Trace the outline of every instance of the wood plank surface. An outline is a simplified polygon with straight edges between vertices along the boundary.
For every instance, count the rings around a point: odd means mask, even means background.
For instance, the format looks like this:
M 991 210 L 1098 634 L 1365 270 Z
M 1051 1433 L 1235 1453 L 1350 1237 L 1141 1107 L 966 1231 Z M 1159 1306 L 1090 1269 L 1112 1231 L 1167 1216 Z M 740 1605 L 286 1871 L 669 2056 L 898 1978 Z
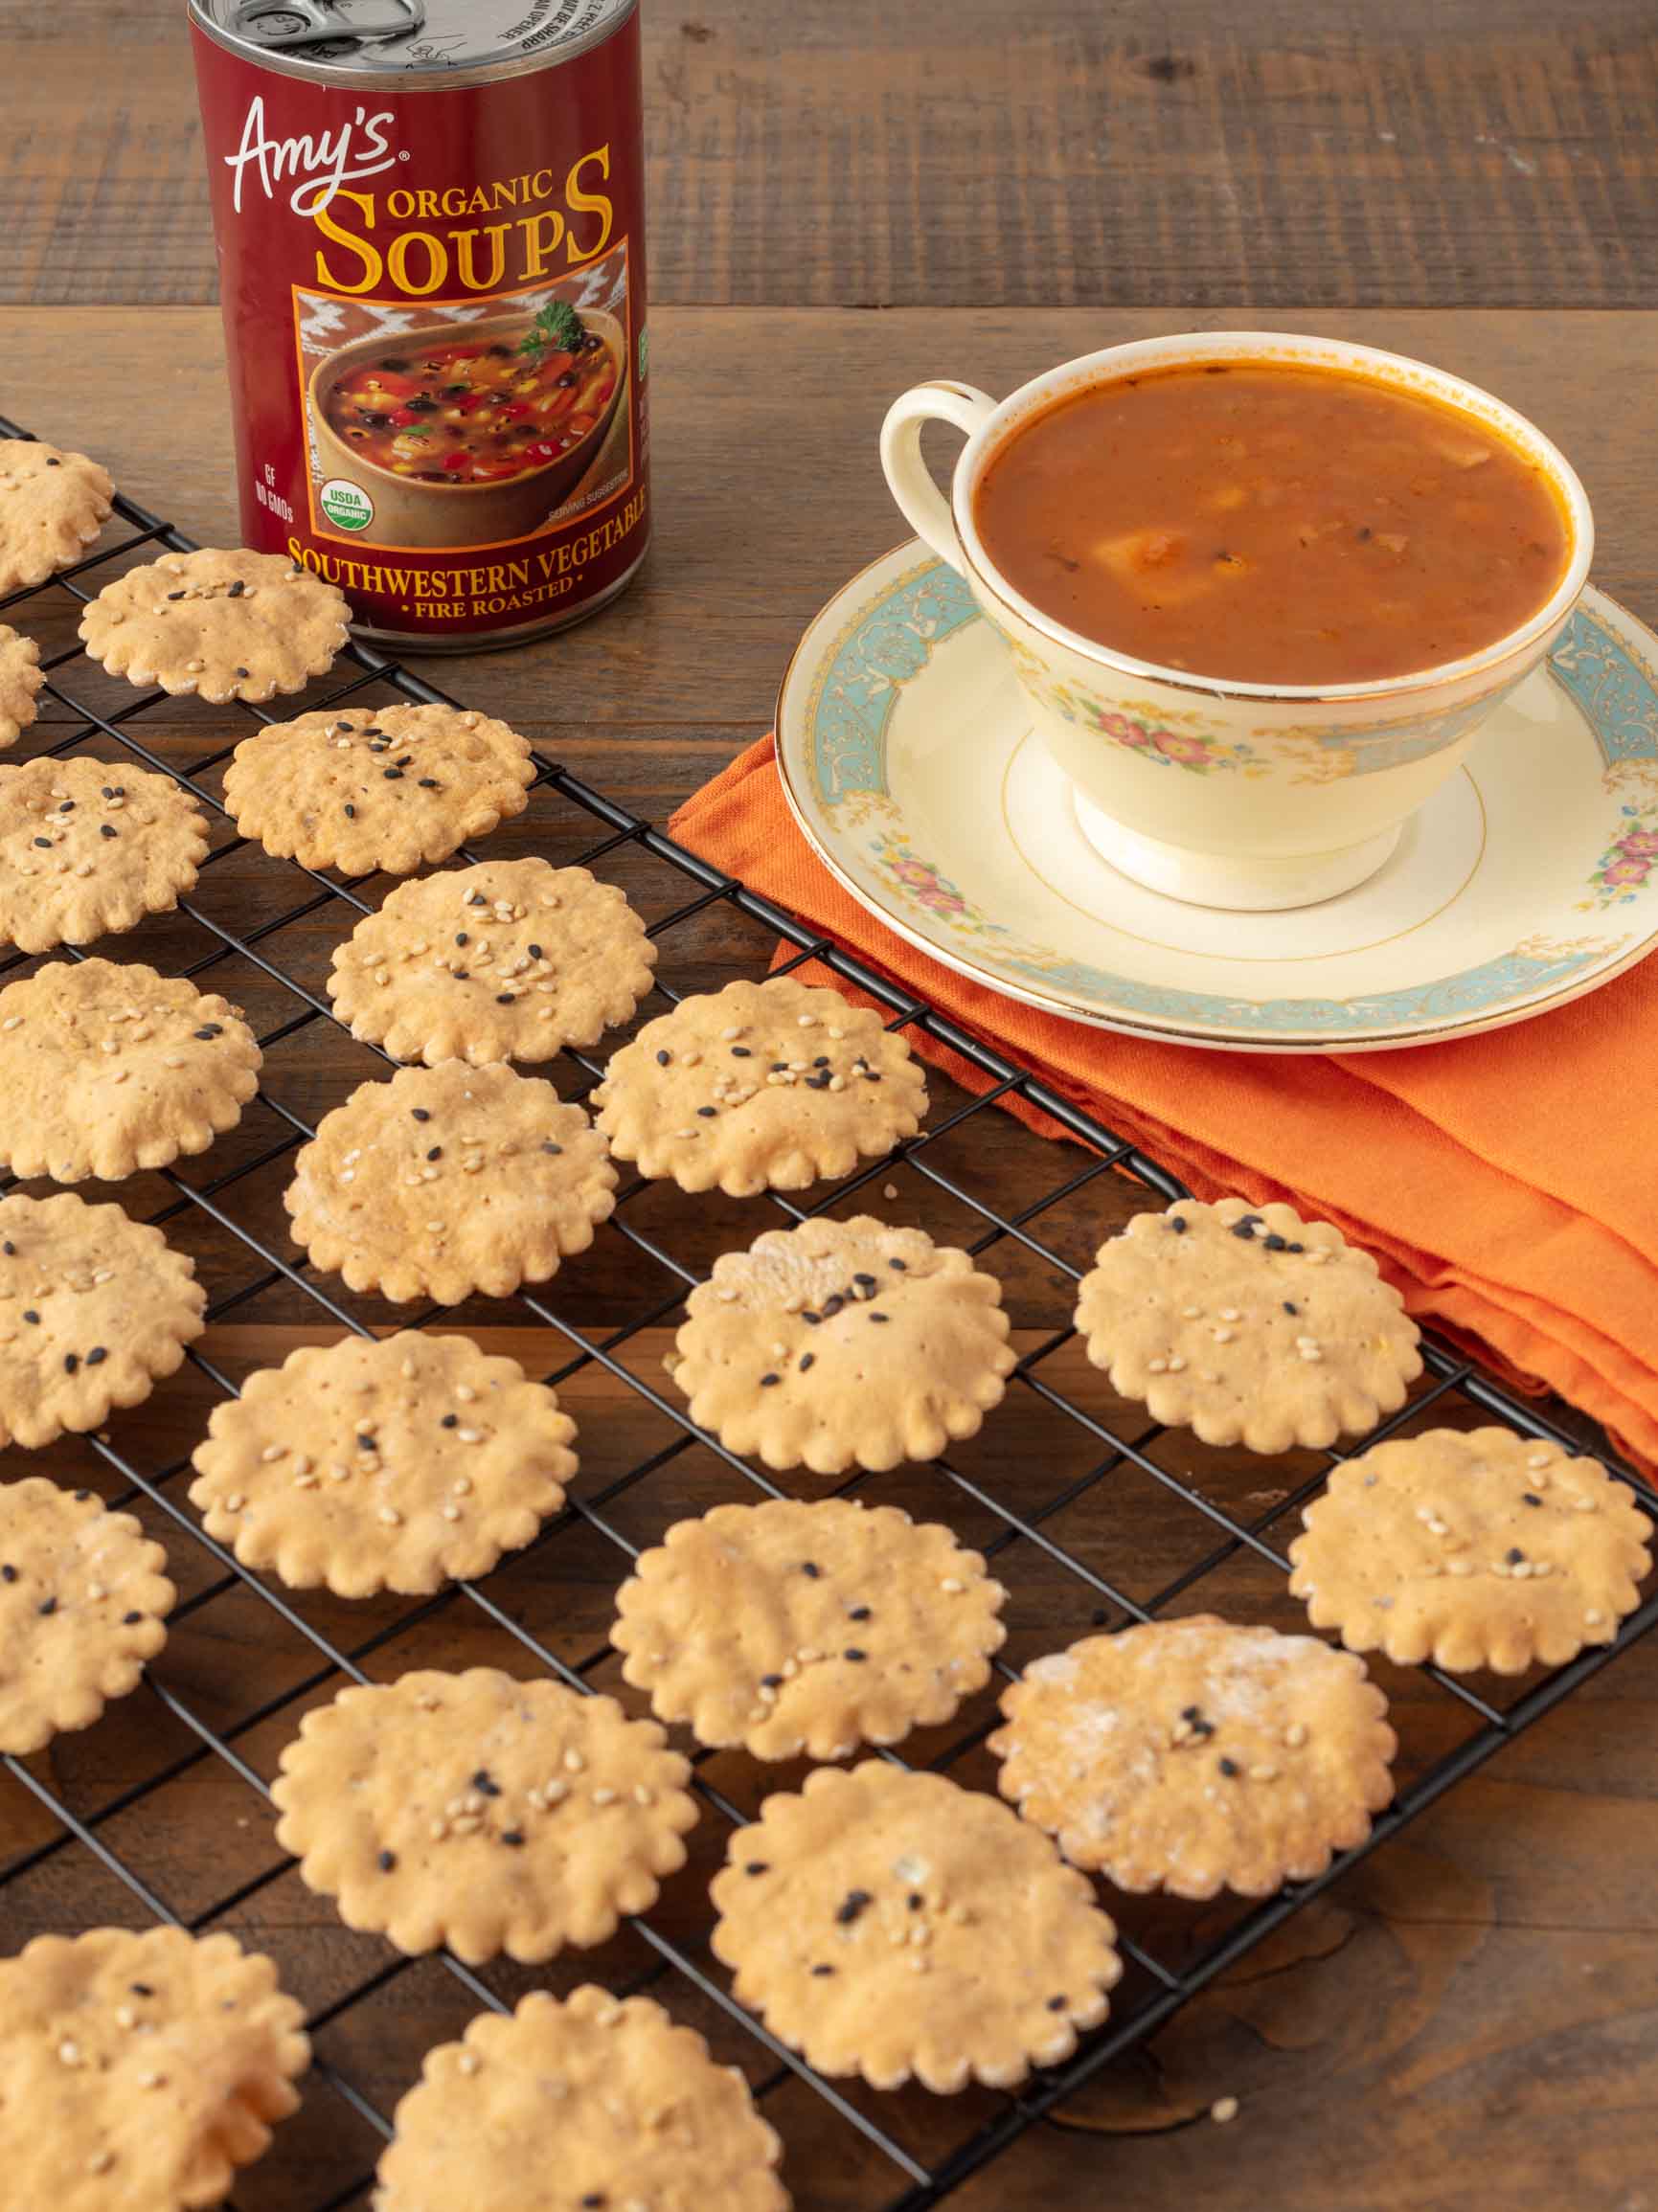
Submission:
M 1658 21 L 1648 0 L 1165 0 L 1155 9 L 1092 0 L 959 0 L 946 11 L 857 0 L 780 7 L 770 0 L 644 0 L 653 292 L 661 303 L 882 305 L 1228 305 L 1647 306 L 1658 282 Z M 8 2 L 0 13 L 0 82 L 14 88 L 0 153 L 0 301 L 190 303 L 211 299 L 215 275 L 182 0 Z

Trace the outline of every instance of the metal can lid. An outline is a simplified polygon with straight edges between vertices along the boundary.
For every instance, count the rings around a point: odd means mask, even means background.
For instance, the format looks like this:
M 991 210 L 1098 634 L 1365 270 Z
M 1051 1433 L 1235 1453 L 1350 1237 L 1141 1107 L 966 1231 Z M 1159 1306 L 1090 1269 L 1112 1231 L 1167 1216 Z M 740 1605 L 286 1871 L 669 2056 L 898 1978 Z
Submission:
M 480 81 L 520 74 L 566 59 L 601 40 L 633 10 L 637 0 L 191 0 L 191 14 L 216 41 L 261 58 L 280 72 L 334 83 L 361 83 L 366 77 L 383 80 Z

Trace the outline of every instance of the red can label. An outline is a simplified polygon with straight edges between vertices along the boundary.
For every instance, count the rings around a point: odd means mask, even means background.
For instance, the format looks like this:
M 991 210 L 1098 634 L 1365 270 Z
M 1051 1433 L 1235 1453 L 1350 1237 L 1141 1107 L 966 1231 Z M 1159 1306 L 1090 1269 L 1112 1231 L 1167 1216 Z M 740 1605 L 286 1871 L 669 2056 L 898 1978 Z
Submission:
M 364 79 L 345 87 L 277 70 L 193 27 L 217 241 L 246 544 L 284 553 L 341 587 L 368 631 L 427 649 L 561 625 L 614 590 L 640 560 L 648 536 L 646 298 L 637 11 L 600 43 L 556 63 L 484 83 Z

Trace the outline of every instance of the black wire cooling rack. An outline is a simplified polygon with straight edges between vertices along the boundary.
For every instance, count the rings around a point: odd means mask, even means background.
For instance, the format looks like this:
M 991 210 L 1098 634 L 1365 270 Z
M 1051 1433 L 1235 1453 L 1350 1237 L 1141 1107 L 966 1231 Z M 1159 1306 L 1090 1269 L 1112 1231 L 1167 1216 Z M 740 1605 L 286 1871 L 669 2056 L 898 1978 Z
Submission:
M 259 1099 L 208 1155 L 106 1191 L 193 1254 L 208 1290 L 210 1333 L 148 1405 L 26 1464 L 92 1482 L 166 1540 L 182 1600 L 148 1685 L 90 1731 L 10 1771 L 0 1802 L 0 1946 L 104 1920 L 225 1927 L 274 1955 L 309 2012 L 317 2061 L 305 2110 L 238 2184 L 241 2211 L 325 2212 L 368 2201 L 375 2160 L 424 2047 L 536 1982 L 564 1990 L 587 1978 L 657 1996 L 741 2068 L 786 2140 L 784 2175 L 802 2207 L 916 2212 L 941 2201 L 1637 1638 L 1658 1619 L 1650 1595 L 1608 1644 L 1556 1671 L 1495 1686 L 1378 1665 L 1401 1736 L 1398 1795 L 1364 1846 L 1263 1904 L 1206 1907 L 1110 1897 L 1128 1968 L 1109 2020 L 1070 2061 L 1012 2092 L 881 2095 L 817 2077 L 736 2003 L 711 1952 L 705 1885 L 728 1828 L 798 1775 L 724 1753 L 696 1759 L 704 1811 L 688 1871 L 610 1945 L 538 1972 L 404 1958 L 338 1928 L 325 1903 L 307 1897 L 271 1837 L 267 1781 L 303 1711 L 344 1684 L 421 1664 L 539 1667 L 579 1690 L 617 1686 L 609 1600 L 631 1557 L 686 1512 L 779 1486 L 691 1426 L 660 1368 L 678 1305 L 719 1251 L 753 1236 L 755 1209 L 632 1181 L 594 1249 L 543 1290 L 443 1316 L 493 1338 L 557 1387 L 578 1417 L 583 1472 L 563 1513 L 481 1584 L 357 1606 L 261 1581 L 204 1534 L 185 1500 L 191 1451 L 216 1400 L 307 1332 L 365 1330 L 395 1317 L 289 1256 L 279 1194 L 320 1113 L 388 1063 L 334 1025 L 324 987 L 329 951 L 383 887 L 339 882 L 269 858 L 236 837 L 219 801 L 219 771 L 258 708 L 213 710 L 109 682 L 74 641 L 78 607 L 121 567 L 193 541 L 123 497 L 124 534 L 45 585 L 0 602 L 0 616 L 41 639 L 48 678 L 32 749 L 132 759 L 185 782 L 214 819 L 216 841 L 192 897 L 106 952 L 198 978 L 246 1006 L 266 1053 Z M 663 950 L 652 1013 L 687 991 L 764 968 L 778 940 L 884 1006 L 892 1026 L 953 1055 L 922 1133 L 822 1199 L 824 1208 L 886 1207 L 995 1262 L 1017 1329 L 1018 1454 L 996 1447 L 1007 1406 L 946 1461 L 837 1486 L 949 1520 L 1008 1585 L 1011 1637 L 999 1673 L 1091 1629 L 1200 1609 L 1305 1627 L 1284 1591 L 1287 1535 L 1341 1452 L 1260 1461 L 1161 1430 L 1085 1365 L 1069 1323 L 1074 1286 L 1102 1234 L 1130 1212 L 1184 1194 L 1157 1164 L 979 1040 L 539 755 L 529 808 L 490 845 L 593 866 L 626 887 Z M 1493 1421 L 1581 1450 L 1579 1440 L 1433 1341 L 1412 1402 L 1377 1433 Z M 444 695 L 367 649 L 353 646 L 327 683 L 281 711 Z M 903 1756 L 983 1783 L 998 1680 L 952 1726 L 907 1741 Z M 593 1056 L 567 1053 L 558 1088 L 579 1097 L 601 1072 Z M 1044 1117 L 1052 1142 L 996 1106 Z M 810 1211 L 779 1195 L 767 1203 L 792 1221 Z

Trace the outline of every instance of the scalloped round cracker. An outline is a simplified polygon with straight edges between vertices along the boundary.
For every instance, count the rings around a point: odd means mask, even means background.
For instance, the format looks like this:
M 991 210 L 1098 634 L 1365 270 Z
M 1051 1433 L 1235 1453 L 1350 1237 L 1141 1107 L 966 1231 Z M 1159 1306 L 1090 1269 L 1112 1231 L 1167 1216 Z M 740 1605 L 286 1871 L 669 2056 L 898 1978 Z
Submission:
M 186 789 L 168 778 L 86 756 L 42 757 L 0 768 L 0 936 L 29 954 L 131 929 L 148 914 L 170 912 L 193 885 L 208 847 L 207 820 Z
M 535 772 L 529 740 L 500 721 L 473 711 L 435 704 L 330 710 L 268 726 L 238 744 L 224 779 L 224 802 L 241 835 L 256 840 L 274 857 L 293 858 L 311 869 L 334 869 L 352 878 L 381 869 L 398 875 L 445 859 L 464 844 L 523 811 Z
M 474 1065 L 545 1060 L 567 1046 L 591 1047 L 606 1028 L 629 1019 L 651 984 L 657 951 L 623 891 L 578 867 L 557 868 L 534 857 L 510 862 L 488 862 L 403 883 L 335 949 L 328 988 L 337 1015 L 359 1039 L 381 1044 L 395 1059 L 434 1064 L 456 1058 Z
M 236 549 L 202 549 L 170 553 L 118 576 L 84 608 L 79 631 L 89 657 L 132 685 L 222 704 L 237 699 L 258 703 L 301 690 L 311 678 L 326 674 L 349 641 L 349 609 L 342 592 L 281 555 Z
M 111 1182 L 205 1151 L 217 1134 L 234 1127 L 258 1088 L 261 1053 L 251 1029 L 228 1002 L 139 963 L 120 964 L 93 958 L 74 962 L 51 962 L 0 991 L 0 1154 L 14 1174 L 70 1184 L 91 1177 Z
M 452 1305 L 478 1290 L 493 1298 L 554 1276 L 564 1257 L 585 1251 L 614 1208 L 615 1176 L 604 1144 L 579 1106 L 560 1102 L 552 1085 L 497 1064 L 480 1070 L 448 1061 L 434 1069 L 405 1069 L 386 1082 L 366 1082 L 320 1122 L 314 1139 L 299 1152 L 284 1202 L 292 1219 L 291 1234 L 316 1266 L 340 1274 L 352 1291 L 376 1291 L 397 1303 L 425 1297 Z
M 737 981 L 715 994 L 692 997 L 651 1022 L 614 1054 L 592 1099 L 615 1158 L 636 1162 L 642 1176 L 671 1179 L 690 1193 L 718 1187 L 733 1196 L 752 1196 L 768 1188 L 792 1190 L 851 1173 L 862 1158 L 884 1156 L 918 1130 L 928 1104 L 924 1073 L 902 1036 L 888 1030 L 874 1009 L 853 1006 L 837 992 L 781 975 L 762 982 Z
M 242 1950 L 227 1932 L 196 1937 L 180 1929 L 160 1928 L 142 1932 L 103 1928 L 74 1937 L 42 1935 L 0 1965 L 0 2154 L 9 2202 L 29 2212 L 203 2212 L 225 2199 L 238 2170 L 259 2159 L 270 2146 L 272 2124 L 292 2115 L 301 2101 L 293 2085 L 310 2063 L 303 2005 L 281 1990 L 273 1960 Z
M 788 2212 L 789 2199 L 776 2174 L 783 2147 L 774 2130 L 759 2116 L 740 2070 L 714 2063 L 704 2040 L 646 1996 L 619 1999 L 588 1983 L 562 2000 L 544 1991 L 531 1992 L 509 2018 L 488 2012 L 471 2020 L 463 2039 L 429 2051 L 419 2082 L 396 2109 L 394 2139 L 380 2157 L 375 2212 L 499 2212 L 520 2201 L 524 2174 L 543 2168 L 548 2147 L 546 2107 L 556 2108 L 557 2195 L 543 2203 L 655 2212 Z
M 1075 1320 L 1089 1357 L 1121 1394 L 1143 1402 L 1161 1424 L 1191 1427 L 1205 1443 L 1276 1455 L 1295 1447 L 1327 1448 L 1342 1433 L 1362 1433 L 1403 1405 L 1421 1366 L 1419 1331 L 1369 1253 L 1350 1245 L 1332 1224 L 1306 1223 L 1282 1203 L 1254 1208 L 1236 1196 L 1212 1206 L 1186 1199 L 1163 1211 L 1139 1214 L 1102 1247 L 1079 1287 Z
M 39 648 L 35 641 L 0 622 L 0 748 L 9 747 L 37 719 L 36 695 L 47 680 L 39 663 Z
M 15 1193 L 0 1201 L 0 1442 L 39 1449 L 66 1431 L 84 1432 L 99 1427 L 113 1408 L 137 1405 L 183 1362 L 185 1346 L 202 1332 L 205 1296 L 191 1259 L 170 1248 L 159 1230 L 134 1221 L 116 1204 L 91 1205 L 68 1192 L 41 1200 Z
M 67 1492 L 40 1476 L 0 1486 L 0 1752 L 25 1756 L 59 1734 L 85 1728 L 99 1718 L 107 1703 L 127 1695 L 166 1640 L 165 1621 L 177 1595 L 166 1573 L 166 1553 L 130 1515 L 110 1513 L 91 1491 Z
M 347 1337 L 329 1346 L 301 1346 L 278 1367 L 250 1374 L 238 1398 L 216 1406 L 193 1459 L 197 1475 L 189 1491 L 211 1537 L 231 1545 L 243 1566 L 273 1570 L 292 1589 L 325 1585 L 342 1597 L 362 1598 L 388 1589 L 416 1595 L 488 1572 L 505 1553 L 525 1546 L 561 1503 L 576 1470 L 575 1427 L 551 1388 L 529 1380 L 515 1360 L 486 1356 L 470 1338 L 402 1331 L 382 1340 Z
M 698 1807 L 687 1789 L 691 1769 L 654 1722 L 629 1720 L 613 1699 L 580 1694 L 550 1680 L 518 1681 L 494 1669 L 409 1673 L 388 1685 L 352 1686 L 309 1714 L 283 1754 L 274 1792 L 280 1846 L 299 1858 L 306 1885 L 334 1899 L 348 1927 L 383 1934 L 411 1955 L 443 1945 L 474 1966 L 504 1952 L 523 1963 L 540 1963 L 567 1945 L 587 1948 L 607 1940 L 624 1915 L 645 1911 L 655 1900 L 662 1878 L 681 1867 Z
M 1005 1379 L 1016 1363 L 998 1281 L 959 1250 L 936 1246 L 924 1232 L 861 1215 L 843 1222 L 817 1217 L 789 1230 L 765 1230 L 745 1252 L 724 1254 L 687 1299 L 687 1319 L 678 1331 L 673 1380 L 690 1400 L 691 1417 L 734 1452 L 759 1457 L 775 1470 L 804 1465 L 815 1474 L 838 1474 L 854 1464 L 876 1471 L 939 1456 L 948 1442 L 972 1436 L 1005 1394 Z
M 994 1798 L 936 1775 L 871 1760 L 852 1770 L 817 1768 L 798 1794 L 768 1796 L 756 1822 L 736 1831 L 710 1893 L 720 1917 L 711 1939 L 714 1953 L 734 1970 L 734 1994 L 822 2074 L 861 2076 L 875 2089 L 897 2088 L 913 2076 L 937 2093 L 958 2092 L 971 2081 L 1011 2088 L 1034 2066 L 1059 2064 L 1077 2048 L 1078 2032 L 1102 2021 L 1121 1971 L 1113 1927 L 1084 1875 L 1064 1864 L 1051 1841 Z
M 1323 1873 L 1335 1852 L 1361 1843 L 1393 1794 L 1390 1765 L 1397 1747 L 1383 1696 L 1356 1659 L 1308 1636 L 1293 1636 L 1204 1614 L 1132 1627 L 1033 1660 L 1002 1697 L 1005 1725 L 988 1743 L 1002 1762 L 998 1786 L 1027 1819 L 1056 1838 L 1065 1858 L 1133 1893 L 1160 1887 L 1187 1898 L 1208 1899 L 1224 1887 L 1254 1897 Z
M 114 483 L 105 467 L 83 454 L 33 440 L 0 439 L 0 596 L 40 583 L 76 561 L 98 537 L 112 509 Z
M 1304 1514 L 1304 1532 L 1290 1545 L 1291 1592 L 1306 1601 L 1313 1626 L 1336 1629 L 1351 1651 L 1380 1649 L 1397 1664 L 1434 1661 L 1450 1672 L 1520 1673 L 1535 1661 L 1562 1665 L 1587 1645 L 1608 1643 L 1639 1600 L 1638 1585 L 1650 1569 L 1651 1524 L 1630 1489 L 1587 1456 L 1570 1456 L 1557 1445 L 1488 1426 L 1471 1432 L 1440 1429 L 1386 1442 L 1338 1466 Z
M 689 1723 L 698 1741 L 715 1748 L 740 1745 L 761 1760 L 844 1758 L 861 1742 L 894 1745 L 917 1727 L 945 1723 L 990 1678 L 990 1659 L 1006 1638 L 998 1614 L 1006 1593 L 987 1573 L 983 1556 L 961 1547 L 949 1528 L 851 1500 L 729 1504 L 670 1527 L 661 1546 L 644 1552 L 619 1591 L 611 1644 L 625 1655 L 624 1679 L 648 1692 L 659 1720 Z

